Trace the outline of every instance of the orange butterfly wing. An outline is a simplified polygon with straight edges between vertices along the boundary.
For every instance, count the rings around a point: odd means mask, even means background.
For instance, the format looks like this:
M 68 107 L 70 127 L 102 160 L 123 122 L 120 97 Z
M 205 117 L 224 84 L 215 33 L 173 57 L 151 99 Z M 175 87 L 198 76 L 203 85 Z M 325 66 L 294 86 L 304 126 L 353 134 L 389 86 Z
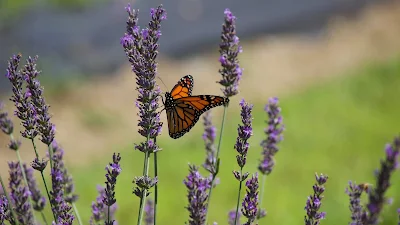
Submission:
M 223 97 L 211 95 L 207 95 L 191 96 L 192 91 L 193 87 L 193 79 L 191 75 L 187 75 L 181 79 L 174 87 L 170 93 L 166 93 L 166 111 L 168 124 L 168 128 L 170 137 L 176 139 L 182 136 L 186 133 L 196 124 L 199 119 L 201 114 L 212 108 L 222 105 L 226 105 L 229 101 L 229 99 Z

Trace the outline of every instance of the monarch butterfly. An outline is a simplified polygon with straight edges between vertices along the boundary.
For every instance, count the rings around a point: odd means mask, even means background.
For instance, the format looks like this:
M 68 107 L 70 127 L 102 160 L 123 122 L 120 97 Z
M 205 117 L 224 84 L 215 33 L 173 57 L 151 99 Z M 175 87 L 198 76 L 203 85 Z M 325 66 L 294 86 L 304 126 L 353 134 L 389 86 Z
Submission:
M 205 95 L 191 96 L 193 88 L 193 77 L 190 75 L 186 75 L 180 79 L 170 92 L 165 92 L 165 103 L 163 99 L 167 117 L 168 127 L 170 137 L 176 139 L 181 137 L 191 129 L 196 123 L 199 119 L 200 115 L 208 110 L 217 106 L 225 105 L 229 103 L 229 99 L 223 97 L 211 95 Z

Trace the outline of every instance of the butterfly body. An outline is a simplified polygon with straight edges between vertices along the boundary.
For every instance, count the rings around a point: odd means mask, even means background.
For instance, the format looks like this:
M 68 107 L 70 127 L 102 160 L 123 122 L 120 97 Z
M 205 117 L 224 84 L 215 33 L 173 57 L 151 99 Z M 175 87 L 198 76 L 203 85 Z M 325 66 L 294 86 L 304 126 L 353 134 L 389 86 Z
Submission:
M 167 116 L 169 134 L 172 138 L 176 139 L 183 136 L 186 133 L 196 124 L 200 117 L 202 113 L 203 113 L 214 107 L 228 104 L 230 99 L 222 97 L 211 95 L 203 95 L 191 96 L 193 88 L 193 78 L 190 74 L 180 79 L 179 81 L 170 92 L 165 92 L 165 100 L 164 104 Z

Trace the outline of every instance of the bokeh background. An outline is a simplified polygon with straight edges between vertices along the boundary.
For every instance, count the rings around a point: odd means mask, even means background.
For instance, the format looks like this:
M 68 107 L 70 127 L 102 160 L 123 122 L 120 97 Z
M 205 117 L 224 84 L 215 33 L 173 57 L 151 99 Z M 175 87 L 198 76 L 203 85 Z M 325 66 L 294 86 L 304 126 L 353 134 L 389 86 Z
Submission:
M 315 172 L 329 174 L 322 210 L 327 212 L 327 218 L 321 223 L 332 225 L 347 224 L 350 218 L 348 195 L 344 194 L 348 181 L 375 183 L 373 173 L 384 156 L 384 147 L 400 130 L 400 107 L 398 98 L 400 94 L 400 7 L 399 1 L 359 0 L 280 0 L 248 1 L 175 0 L 167 1 L 143 0 L 131 2 L 133 8 L 140 8 L 140 23 L 143 27 L 149 21 L 149 9 L 163 3 L 169 18 L 163 22 L 158 72 L 167 87 L 160 83 L 162 90 L 168 92 L 182 75 L 193 74 L 195 81 L 194 94 L 221 94 L 219 85 L 215 83 L 219 78 L 218 46 L 224 9 L 229 7 L 238 18 L 236 27 L 244 49 L 239 58 L 244 71 L 240 94 L 231 99 L 223 141 L 221 160 L 220 183 L 213 193 L 210 209 L 210 220 L 227 225 L 227 212 L 235 207 L 237 183 L 230 171 L 237 169 L 233 146 L 236 138 L 236 128 L 239 121 L 239 101 L 243 98 L 254 104 L 254 136 L 250 139 L 251 146 L 245 171 L 256 172 L 261 150 L 259 143 L 265 137 L 263 133 L 267 116 L 263 109 L 269 97 L 276 96 L 280 98 L 286 129 L 280 151 L 276 157 L 277 164 L 272 174 L 267 177 L 263 205 L 269 214 L 259 224 L 303 224 L 307 196 L 312 193 Z M 118 224 L 136 223 L 139 200 L 132 193 L 132 178 L 142 173 L 143 154 L 133 150 L 133 144 L 142 140 L 137 131 L 137 109 L 133 106 L 136 97 L 134 77 L 118 39 L 124 34 L 126 15 L 124 8 L 129 1 L 123 0 L 1 0 L 0 5 L 0 69 L 5 74 L 7 59 L 20 51 L 25 58 L 29 55 L 39 55 L 39 69 L 43 71 L 41 79 L 57 131 L 56 138 L 65 150 L 66 163 L 75 180 L 76 190 L 80 197 L 77 203 L 81 216 L 87 225 L 91 212 L 91 203 L 97 196 L 96 185 L 104 183 L 105 166 L 111 159 L 113 152 L 120 152 L 122 156 L 122 172 L 117 182 Z M 188 219 L 186 191 L 182 182 L 187 174 L 188 162 L 201 165 L 205 159 L 204 145 L 201 137 L 203 128 L 200 120 L 190 133 L 177 140 L 170 139 L 165 127 L 158 141 L 163 149 L 159 154 L 159 224 L 182 224 Z M 384 207 L 383 224 L 395 224 L 398 216 L 396 212 L 400 205 L 400 174 L 397 170 L 392 179 L 393 184 L 386 196 L 393 198 L 393 203 Z M 0 175 L 7 176 L 7 161 L 16 159 L 15 154 L 6 148 L 8 137 L 0 134 Z M 0 97 L 6 104 L 6 108 L 12 115 L 13 105 L 9 102 L 10 86 L 5 77 L 0 76 Z M 29 142 L 23 140 L 22 159 L 28 162 L 32 160 L 34 154 Z M 219 130 L 222 110 L 218 108 L 212 110 L 214 122 Z M 41 155 L 45 154 L 45 146 L 39 144 Z

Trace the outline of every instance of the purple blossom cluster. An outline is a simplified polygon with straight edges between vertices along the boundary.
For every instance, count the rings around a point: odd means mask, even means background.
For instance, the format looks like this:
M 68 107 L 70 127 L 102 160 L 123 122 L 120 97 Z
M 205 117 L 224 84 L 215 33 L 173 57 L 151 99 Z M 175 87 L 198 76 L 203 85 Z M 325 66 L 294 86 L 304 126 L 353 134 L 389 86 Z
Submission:
M 239 83 L 241 79 L 242 75 L 242 69 L 239 65 L 238 54 L 242 52 L 242 48 L 239 44 L 239 38 L 236 34 L 236 18 L 229 9 L 225 9 L 224 13 L 225 17 L 224 23 L 222 27 L 221 39 L 220 48 L 220 56 L 219 61 L 222 67 L 219 71 L 222 76 L 222 79 L 218 83 L 223 86 L 222 91 L 226 97 L 231 97 L 239 93 Z
M 251 113 L 252 113 L 253 105 L 249 104 L 243 99 L 240 101 L 241 111 L 241 117 L 242 125 L 238 125 L 238 135 L 234 148 L 238 153 L 236 157 L 237 161 L 237 163 L 241 169 L 245 166 L 247 157 L 247 154 L 249 147 L 248 139 L 252 136 L 253 132 L 252 127 L 252 118 L 253 120 Z M 240 181 L 244 181 L 247 177 L 249 173 L 243 174 L 245 175 L 242 174 L 238 171 L 233 171 L 234 175 L 236 179 Z
M 14 209 L 18 218 L 15 218 L 18 223 L 25 224 L 34 224 L 33 213 L 30 209 L 31 209 L 29 198 L 31 196 L 31 192 L 28 187 L 24 184 L 23 179 L 21 168 L 19 162 L 9 162 L 9 171 L 10 179 L 9 177 L 10 199 L 14 205 Z
M 274 156 L 279 150 L 277 145 L 283 138 L 282 133 L 284 129 L 283 122 L 283 118 L 281 115 L 281 109 L 278 104 L 279 102 L 278 98 L 270 98 L 268 103 L 265 108 L 269 118 L 267 122 L 268 126 L 264 131 L 266 135 L 266 139 L 261 142 L 262 152 L 263 158 L 260 162 L 258 169 L 262 174 L 270 174 L 275 164 Z
M 313 186 L 314 193 L 308 197 L 305 208 L 306 212 L 306 215 L 304 221 L 305 221 L 305 225 L 318 225 L 322 219 L 325 219 L 326 213 L 327 212 L 319 212 L 321 206 L 321 202 L 324 196 L 322 194 L 324 193 L 325 189 L 324 185 L 327 181 L 329 177 L 323 174 L 319 175 L 315 174 L 316 182 Z
M 187 198 L 188 198 L 189 205 L 186 207 L 189 212 L 189 225 L 203 225 L 206 221 L 207 207 L 208 191 L 211 187 L 212 181 L 211 177 L 202 177 L 197 167 L 193 165 L 189 165 L 189 174 L 184 181 L 185 185 L 188 190 Z
M 204 128 L 203 139 L 205 144 L 206 156 L 205 161 L 202 166 L 206 170 L 212 174 L 216 174 L 217 172 L 217 166 L 216 149 L 214 144 L 216 136 L 216 128 L 212 123 L 212 117 L 210 112 L 208 110 L 203 117 L 203 122 Z
M 247 218 L 247 223 L 246 221 L 245 225 L 251 225 L 255 220 L 258 214 L 257 215 L 258 205 L 258 190 L 259 186 L 258 181 L 258 175 L 256 172 L 250 179 L 246 181 L 246 185 L 247 189 L 246 191 L 246 195 L 242 203 L 242 207 L 241 211 L 243 215 L 243 216 Z
M 107 218 L 109 216 L 111 220 L 112 220 L 114 225 L 117 225 L 117 221 L 114 220 L 115 216 L 115 213 L 118 207 L 116 203 L 110 206 L 109 210 L 107 206 L 103 201 L 103 199 L 107 197 L 106 196 L 105 187 L 98 185 L 97 188 L 98 194 L 99 192 L 97 199 L 96 197 L 96 201 L 92 202 L 91 209 L 92 207 L 92 215 L 89 222 L 90 225 L 98 225 L 106 223 L 104 222 Z

